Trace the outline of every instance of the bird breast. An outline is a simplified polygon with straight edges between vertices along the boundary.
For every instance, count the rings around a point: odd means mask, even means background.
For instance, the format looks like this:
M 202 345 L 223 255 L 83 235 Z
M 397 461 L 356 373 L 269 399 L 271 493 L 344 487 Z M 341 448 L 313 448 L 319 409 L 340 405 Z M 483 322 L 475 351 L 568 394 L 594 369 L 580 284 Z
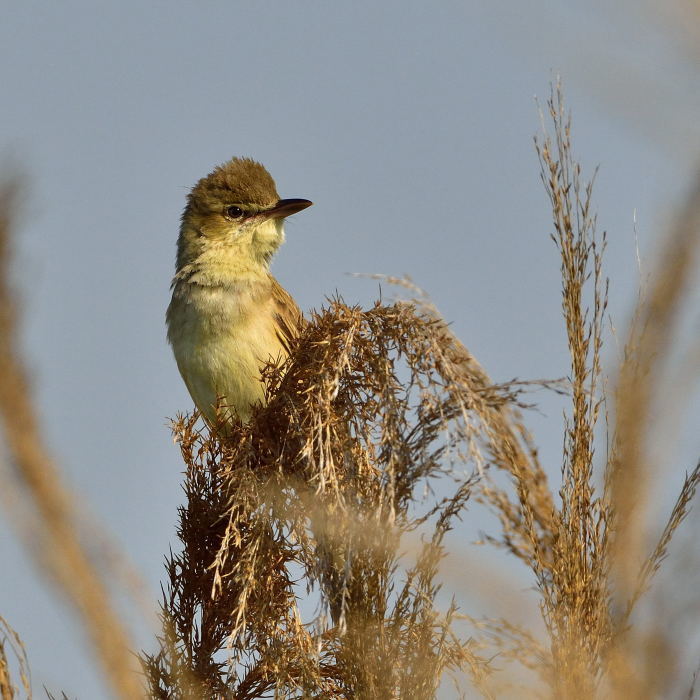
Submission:
M 248 419 L 253 405 L 264 401 L 265 395 L 260 371 L 270 361 L 277 361 L 284 353 L 276 331 L 272 296 L 265 283 L 225 286 L 204 286 L 181 281 L 176 284 L 167 317 L 169 342 L 172 346 L 179 370 L 196 405 L 211 424 L 216 420 L 215 406 L 220 398 L 225 411 L 230 411 L 244 421 Z

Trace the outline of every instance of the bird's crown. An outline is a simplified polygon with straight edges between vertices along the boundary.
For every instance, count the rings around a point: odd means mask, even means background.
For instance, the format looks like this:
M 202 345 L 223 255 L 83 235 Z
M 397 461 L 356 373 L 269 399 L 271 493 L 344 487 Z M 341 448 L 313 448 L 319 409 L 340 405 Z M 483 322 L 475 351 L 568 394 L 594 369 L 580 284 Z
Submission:
M 202 211 L 217 210 L 223 205 L 232 203 L 250 205 L 257 209 L 265 209 L 275 205 L 280 200 L 274 180 L 263 165 L 250 158 L 235 157 L 218 166 L 205 177 L 199 180 L 192 189 L 188 198 L 190 207 Z

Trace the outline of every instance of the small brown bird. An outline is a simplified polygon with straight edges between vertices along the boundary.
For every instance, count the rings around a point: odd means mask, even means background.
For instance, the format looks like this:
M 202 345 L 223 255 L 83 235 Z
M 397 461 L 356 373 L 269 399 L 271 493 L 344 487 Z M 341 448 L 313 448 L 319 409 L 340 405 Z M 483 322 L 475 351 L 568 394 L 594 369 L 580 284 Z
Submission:
M 283 219 L 313 204 L 305 199 L 280 199 L 273 179 L 262 165 L 248 158 L 234 158 L 215 169 L 192 188 L 182 218 L 177 247 L 176 273 L 172 283 L 172 297 L 166 316 L 169 340 L 180 372 L 195 404 L 210 425 L 215 425 L 217 400 L 223 407 L 218 419 L 230 420 L 234 417 L 247 421 L 255 404 L 265 401 L 261 370 L 267 363 L 287 357 L 290 341 L 298 332 L 302 323 L 302 315 L 296 303 L 269 272 L 271 258 L 284 240 Z

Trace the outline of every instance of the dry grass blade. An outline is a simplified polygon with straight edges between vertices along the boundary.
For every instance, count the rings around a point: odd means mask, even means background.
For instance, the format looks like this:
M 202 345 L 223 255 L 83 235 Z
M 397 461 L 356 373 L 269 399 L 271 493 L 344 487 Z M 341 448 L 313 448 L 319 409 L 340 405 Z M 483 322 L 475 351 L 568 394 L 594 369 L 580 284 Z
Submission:
M 635 605 L 648 588 L 655 573 L 657 573 L 668 553 L 668 548 L 674 533 L 688 515 L 691 503 L 695 496 L 700 482 L 700 461 L 691 473 L 686 475 L 683 486 L 657 544 L 652 553 L 647 557 L 638 574 L 634 591 L 629 598 L 626 611 L 622 618 L 622 623 L 626 624 Z
M 612 560 L 618 600 L 623 604 L 623 612 L 615 622 L 616 645 L 610 683 L 616 690 L 633 689 L 645 698 L 674 682 L 675 665 L 669 661 L 664 668 L 660 663 L 653 675 L 640 660 L 653 644 L 656 657 L 663 653 L 669 660 L 679 656 L 679 652 L 658 641 L 665 636 L 656 630 L 644 635 L 630 633 L 629 620 L 635 605 L 658 569 L 673 535 L 686 516 L 700 477 L 697 466 L 686 478 L 675 506 L 655 548 L 648 555 L 645 537 L 648 526 L 646 519 L 651 474 L 660 467 L 652 462 L 649 438 L 653 431 L 654 413 L 664 400 L 662 379 L 664 364 L 675 348 L 677 321 L 683 306 L 684 297 L 695 270 L 700 242 L 700 172 L 666 241 L 646 297 L 642 299 L 630 329 L 616 395 L 617 418 L 614 444 L 606 475 L 606 485 L 610 498 L 616 505 Z
M 620 582 L 630 594 L 636 587 L 636 575 L 633 567 L 626 565 L 631 560 L 640 560 L 643 547 L 640 537 L 644 530 L 642 520 L 646 495 L 643 488 L 648 481 L 649 470 L 647 437 L 652 420 L 652 413 L 660 388 L 658 384 L 664 360 L 669 356 L 675 339 L 674 326 L 682 306 L 683 295 L 695 269 L 700 238 L 700 172 L 664 248 L 662 257 L 652 278 L 652 285 L 638 312 L 625 348 L 625 361 L 621 370 L 617 395 L 617 415 L 615 457 L 611 462 L 607 477 L 619 508 L 620 531 L 616 543 L 623 565 L 617 572 Z
M 17 669 L 22 687 L 28 700 L 32 697 L 29 667 L 24 646 L 19 636 L 4 618 L 0 615 L 0 700 L 12 700 L 17 697 L 18 687 L 12 682 L 11 663 L 8 658 L 7 649 L 9 648 L 17 664 Z
M 606 575 L 607 535 L 605 505 L 596 497 L 593 478 L 595 432 L 602 400 L 598 390 L 600 380 L 603 319 L 607 305 L 607 280 L 602 277 L 602 262 L 605 249 L 605 234 L 599 239 L 596 233 L 596 218 L 592 211 L 593 180 L 583 184 L 580 166 L 572 155 L 570 118 L 565 112 L 561 90 L 558 84 L 548 102 L 549 117 L 554 127 L 554 137 L 546 133 L 542 142 L 536 142 L 542 178 L 552 209 L 554 228 L 552 236 L 561 258 L 562 307 L 570 356 L 571 412 L 566 416 L 560 509 L 557 516 L 555 567 L 536 567 L 545 607 L 545 620 L 553 642 L 553 683 L 565 695 L 576 691 L 588 696 L 594 692 L 601 657 L 609 635 L 608 596 Z
M 570 120 L 565 113 L 559 85 L 548 100 L 548 115 L 554 127 L 554 136 L 545 133 L 542 141 L 536 140 L 542 178 L 552 208 L 555 242 L 561 257 L 562 307 L 571 361 L 569 383 L 572 409 L 566 420 L 561 484 L 556 501 L 540 466 L 527 431 L 519 420 L 516 424 L 520 441 L 527 448 L 517 460 L 510 460 L 511 488 L 497 487 L 489 473 L 480 484 L 481 498 L 500 517 L 502 534 L 486 540 L 505 547 L 530 568 L 539 589 L 542 616 L 548 636 L 548 644 L 527 644 L 529 633 L 504 620 L 479 623 L 487 626 L 489 640 L 504 659 L 511 659 L 536 672 L 544 679 L 555 697 L 591 697 L 595 692 L 607 643 L 611 638 L 608 602 L 606 508 L 594 489 L 593 468 L 595 431 L 601 404 L 598 388 L 600 379 L 603 318 L 607 303 L 607 281 L 601 276 L 605 237 L 597 238 L 595 216 L 592 212 L 592 182 L 583 183 L 581 169 L 572 156 Z M 503 430 L 498 436 L 504 445 L 512 444 Z
M 91 562 L 74 519 L 74 505 L 60 478 L 54 462 L 45 445 L 32 400 L 30 387 L 17 343 L 17 319 L 14 299 L 9 283 L 11 233 L 17 185 L 5 185 L 0 195 L 0 412 L 6 444 L 12 459 L 17 480 L 21 483 L 29 501 L 36 508 L 38 528 L 34 534 L 39 538 L 33 550 L 38 561 L 56 581 L 65 595 L 79 613 L 94 645 L 96 654 L 112 687 L 119 697 L 132 699 L 141 697 L 143 693 L 129 649 L 129 640 L 120 620 L 113 608 L 105 585 Z

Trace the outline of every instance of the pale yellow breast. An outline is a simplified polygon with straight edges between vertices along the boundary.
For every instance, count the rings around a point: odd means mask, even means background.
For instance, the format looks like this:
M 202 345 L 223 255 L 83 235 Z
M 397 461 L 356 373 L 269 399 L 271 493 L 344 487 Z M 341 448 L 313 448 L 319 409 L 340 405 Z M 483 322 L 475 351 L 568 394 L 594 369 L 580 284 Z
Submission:
M 176 287 L 168 313 L 168 336 L 181 374 L 196 405 L 210 423 L 214 423 L 216 416 L 214 407 L 221 396 L 223 404 L 244 421 L 249 419 L 252 405 L 264 401 L 264 386 L 259 372 L 268 362 L 285 356 L 276 331 L 271 299 L 264 289 L 252 288 L 239 289 L 188 285 L 180 289 Z

